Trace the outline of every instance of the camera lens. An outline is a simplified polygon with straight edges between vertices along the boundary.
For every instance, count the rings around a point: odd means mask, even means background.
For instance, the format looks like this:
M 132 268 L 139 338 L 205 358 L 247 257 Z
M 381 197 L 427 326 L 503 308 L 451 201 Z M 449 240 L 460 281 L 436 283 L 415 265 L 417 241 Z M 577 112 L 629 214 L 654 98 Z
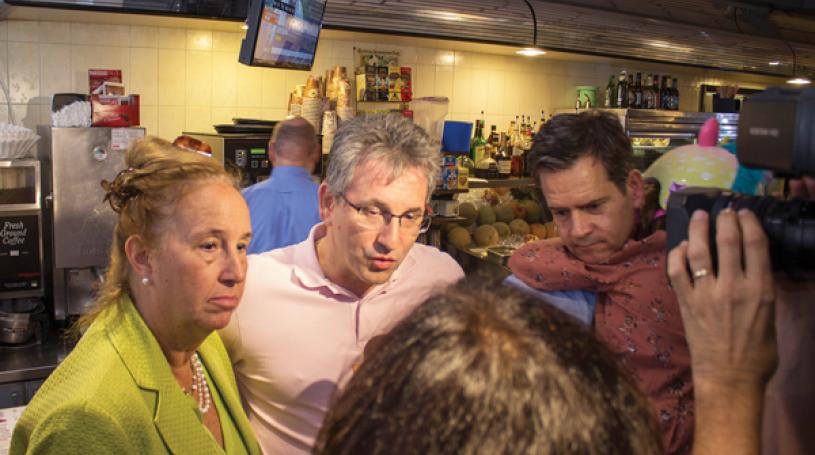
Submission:
M 711 227 L 715 227 L 715 218 L 721 210 L 728 207 L 737 211 L 743 209 L 751 210 L 760 221 L 769 240 L 772 264 L 775 270 L 782 270 L 796 276 L 806 272 L 815 272 L 815 202 L 796 200 L 784 201 L 769 197 L 746 196 L 723 191 L 716 199 L 711 210 Z M 711 241 L 716 238 L 712 231 Z

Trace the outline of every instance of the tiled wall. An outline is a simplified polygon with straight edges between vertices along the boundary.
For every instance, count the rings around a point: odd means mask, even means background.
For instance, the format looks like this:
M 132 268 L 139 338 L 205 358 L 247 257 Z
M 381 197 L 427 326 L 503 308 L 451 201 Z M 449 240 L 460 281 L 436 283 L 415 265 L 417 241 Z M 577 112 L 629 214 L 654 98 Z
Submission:
M 279 119 L 285 115 L 289 89 L 305 81 L 306 72 L 247 67 L 236 62 L 243 32 L 236 28 L 236 32 L 127 25 L 106 25 L 85 23 L 8 20 L 0 22 L 0 79 L 9 82 L 14 117 L 27 127 L 50 123 L 50 98 L 53 93 L 66 92 L 86 93 L 88 89 L 87 72 L 89 68 L 121 68 L 127 92 L 141 94 L 141 121 L 149 133 L 172 139 L 182 131 L 210 131 L 213 124 L 230 123 L 233 117 Z M 503 129 L 517 113 L 538 118 L 542 109 L 548 113 L 574 105 L 576 85 L 605 86 L 608 76 L 622 67 L 609 61 L 589 62 L 553 60 L 549 56 L 536 59 L 419 46 L 424 42 L 416 40 L 417 46 L 380 44 L 389 38 L 367 34 L 342 34 L 339 40 L 326 30 L 320 41 L 313 73 L 318 75 L 337 64 L 353 67 L 354 46 L 401 51 L 401 65 L 414 67 L 414 96 L 438 95 L 451 97 L 449 119 L 471 120 L 486 112 L 488 124 L 494 123 Z M 751 82 L 760 86 L 767 82 L 760 78 L 684 68 L 628 62 L 629 69 L 675 74 L 680 78 L 683 110 L 696 110 L 698 105 L 698 87 L 700 83 Z M 0 106 L 0 122 L 7 121 L 6 106 Z

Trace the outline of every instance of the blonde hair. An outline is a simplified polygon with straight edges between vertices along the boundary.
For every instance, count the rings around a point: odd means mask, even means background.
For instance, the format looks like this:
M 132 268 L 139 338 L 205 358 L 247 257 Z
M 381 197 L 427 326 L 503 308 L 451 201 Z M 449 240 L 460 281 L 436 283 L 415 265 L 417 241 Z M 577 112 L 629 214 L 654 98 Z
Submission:
M 158 246 L 161 236 L 161 226 L 173 213 L 173 207 L 195 184 L 210 180 L 221 180 L 237 188 L 237 179 L 226 172 L 221 163 L 211 158 L 179 148 L 160 138 L 147 137 L 132 144 L 125 155 L 126 167 L 111 181 L 104 180 L 100 183 L 106 192 L 105 199 L 119 216 L 114 229 L 110 255 L 110 262 L 103 282 L 99 288 L 94 308 L 80 318 L 74 328 L 76 334 L 85 329 L 103 312 L 119 302 L 125 294 L 130 295 L 129 280 L 130 269 L 124 247 L 127 239 L 133 235 L 140 235 L 149 246 Z

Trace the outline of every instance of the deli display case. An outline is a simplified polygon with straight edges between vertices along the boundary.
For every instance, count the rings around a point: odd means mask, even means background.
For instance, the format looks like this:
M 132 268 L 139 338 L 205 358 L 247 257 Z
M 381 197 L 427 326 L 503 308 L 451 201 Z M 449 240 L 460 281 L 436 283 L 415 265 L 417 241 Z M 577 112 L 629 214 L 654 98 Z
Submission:
M 664 153 L 674 148 L 684 145 L 693 144 L 697 142 L 699 132 L 703 124 L 710 118 L 716 118 L 720 126 L 719 131 L 719 141 L 734 141 L 737 133 L 739 114 L 733 113 L 689 112 L 662 110 L 640 109 L 598 109 L 615 114 L 631 140 L 637 167 L 641 170 L 645 170 L 652 163 Z M 558 110 L 557 113 L 576 113 L 575 109 Z
M 636 162 L 639 169 L 644 170 L 654 161 L 667 151 L 680 146 L 696 143 L 701 126 L 710 118 L 716 118 L 720 126 L 719 131 L 719 141 L 727 140 L 732 141 L 736 139 L 739 114 L 729 113 L 687 112 L 660 110 L 626 109 L 607 109 L 617 115 L 626 132 L 631 139 Z

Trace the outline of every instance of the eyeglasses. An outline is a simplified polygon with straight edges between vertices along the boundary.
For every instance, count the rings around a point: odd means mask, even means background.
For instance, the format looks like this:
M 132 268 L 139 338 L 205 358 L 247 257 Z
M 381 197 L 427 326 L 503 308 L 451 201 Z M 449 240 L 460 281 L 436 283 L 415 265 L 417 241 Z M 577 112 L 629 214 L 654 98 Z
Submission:
M 349 201 L 345 195 L 341 193 L 338 195 L 352 208 L 358 212 L 360 226 L 367 229 L 376 230 L 380 229 L 391 222 L 393 218 L 399 219 L 399 226 L 402 231 L 419 234 L 427 232 L 431 223 L 431 218 L 427 213 L 407 212 L 400 215 L 395 215 L 376 206 L 358 206 Z

